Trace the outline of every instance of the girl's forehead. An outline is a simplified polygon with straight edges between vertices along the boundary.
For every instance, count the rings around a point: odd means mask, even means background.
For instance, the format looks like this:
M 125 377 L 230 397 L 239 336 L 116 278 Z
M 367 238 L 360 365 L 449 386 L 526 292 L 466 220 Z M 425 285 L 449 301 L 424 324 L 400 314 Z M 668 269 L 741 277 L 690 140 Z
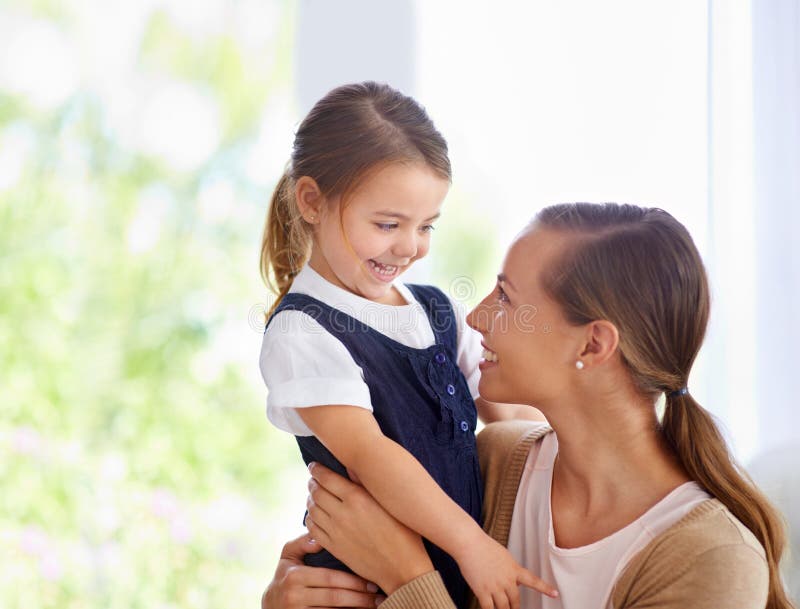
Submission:
M 417 182 L 422 182 L 436 180 L 444 180 L 429 167 L 423 163 L 405 163 L 395 162 L 376 166 L 366 171 L 358 182 L 357 190 L 384 187 L 388 185 L 413 185 Z
M 354 202 L 373 207 L 378 211 L 383 207 L 397 211 L 419 208 L 427 212 L 433 207 L 439 208 L 449 188 L 449 182 L 436 174 L 424 164 L 403 164 L 395 163 L 381 168 L 365 176 L 353 190 L 351 198 Z

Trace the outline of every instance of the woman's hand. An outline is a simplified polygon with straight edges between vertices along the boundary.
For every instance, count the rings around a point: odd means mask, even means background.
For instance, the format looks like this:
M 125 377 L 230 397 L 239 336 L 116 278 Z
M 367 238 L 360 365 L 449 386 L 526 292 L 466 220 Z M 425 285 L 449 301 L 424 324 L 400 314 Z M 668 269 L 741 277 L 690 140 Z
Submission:
M 423 545 L 421 537 L 391 516 L 365 489 L 319 464 L 312 463 L 309 467 L 312 477 L 309 483 L 308 515 L 306 519 L 306 525 L 314 538 L 326 549 L 360 575 L 368 580 L 376 583 L 388 594 L 415 578 L 433 570 L 433 566 Z
M 306 534 L 288 543 L 284 546 L 273 580 L 262 595 L 261 609 L 292 609 L 348 607 L 362 609 L 374 609 L 383 597 L 376 594 L 377 586 L 349 573 L 304 565 L 303 558 L 305 554 L 318 552 L 323 548 Z

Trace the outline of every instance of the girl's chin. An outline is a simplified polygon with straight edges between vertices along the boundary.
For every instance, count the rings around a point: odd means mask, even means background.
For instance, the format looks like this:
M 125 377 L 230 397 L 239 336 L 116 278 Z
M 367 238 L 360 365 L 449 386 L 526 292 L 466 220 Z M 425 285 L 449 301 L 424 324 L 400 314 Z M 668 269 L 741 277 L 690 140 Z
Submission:
M 392 290 L 392 286 L 391 284 L 384 286 L 378 286 L 374 285 L 366 286 L 359 292 L 362 297 L 375 302 L 380 302 L 390 298 Z

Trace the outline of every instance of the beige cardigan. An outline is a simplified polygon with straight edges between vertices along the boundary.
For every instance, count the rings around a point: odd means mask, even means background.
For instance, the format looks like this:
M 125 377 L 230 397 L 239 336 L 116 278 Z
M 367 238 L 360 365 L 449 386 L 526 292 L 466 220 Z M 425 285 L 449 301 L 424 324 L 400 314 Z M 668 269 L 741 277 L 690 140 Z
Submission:
M 659 609 L 762 609 L 767 604 L 768 570 L 763 549 L 751 532 L 715 498 L 702 503 L 678 522 L 658 536 L 632 558 L 612 590 L 612 604 L 615 609 L 642 608 Z M 531 447 L 552 429 L 520 421 L 490 424 L 478 435 L 478 448 L 485 485 L 484 504 L 484 529 L 497 541 L 506 546 L 517 492 L 524 465 Z M 432 572 L 415 579 L 398 589 L 382 603 L 381 609 L 455 609 L 438 573 Z M 473 598 L 472 608 L 479 607 Z

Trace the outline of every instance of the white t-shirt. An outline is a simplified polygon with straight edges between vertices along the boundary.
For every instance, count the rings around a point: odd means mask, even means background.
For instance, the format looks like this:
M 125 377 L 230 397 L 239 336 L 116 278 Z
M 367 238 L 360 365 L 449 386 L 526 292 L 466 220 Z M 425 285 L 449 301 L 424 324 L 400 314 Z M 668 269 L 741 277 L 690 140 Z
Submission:
M 553 464 L 558 451 L 556 435 L 550 432 L 531 451 L 527 459 L 516 498 L 510 529 L 508 549 L 520 564 L 557 588 L 560 596 L 554 599 L 526 588 L 521 588 L 521 609 L 612 609 L 610 596 L 615 583 L 630 559 L 659 534 L 681 519 L 699 504 L 711 498 L 696 482 L 688 482 L 675 489 L 635 521 L 607 537 L 585 546 L 574 548 L 560 548 L 555 545 L 551 512 L 551 488 Z
M 372 411 L 369 391 L 362 372 L 344 345 L 310 316 L 298 311 L 286 310 L 275 316 L 265 331 L 260 356 L 260 369 L 268 389 L 267 416 L 276 427 L 299 436 L 314 435 L 296 412 L 296 408 L 336 404 L 357 406 Z M 307 265 L 295 277 L 289 292 L 306 294 L 342 311 L 394 340 L 412 348 L 425 349 L 435 343 L 435 337 L 424 309 L 404 284 L 393 284 L 408 304 L 399 306 L 381 304 L 361 297 L 330 283 Z M 457 327 L 457 364 L 466 379 L 473 399 L 478 396 L 479 364 L 482 354 L 481 335 L 466 325 L 466 311 L 462 305 L 450 299 L 455 314 Z

